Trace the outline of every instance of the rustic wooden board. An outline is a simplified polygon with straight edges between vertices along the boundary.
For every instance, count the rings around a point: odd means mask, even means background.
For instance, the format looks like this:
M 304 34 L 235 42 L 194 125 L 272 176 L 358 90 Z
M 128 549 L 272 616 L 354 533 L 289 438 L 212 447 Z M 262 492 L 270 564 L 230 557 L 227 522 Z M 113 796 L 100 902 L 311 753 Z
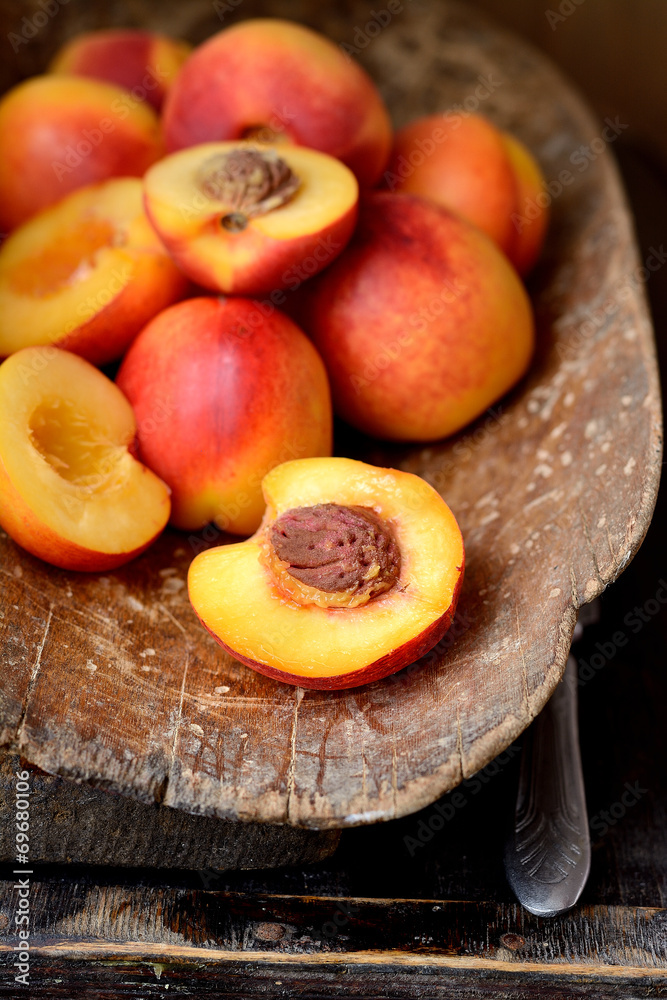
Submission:
M 644 538 L 654 504 L 660 467 L 660 404 L 652 336 L 647 313 L 631 223 L 608 146 L 624 123 L 595 123 L 565 81 L 533 51 L 460 5 L 419 0 L 405 6 L 374 39 L 366 29 L 372 12 L 362 3 L 245 2 L 221 14 L 224 22 L 266 11 L 305 20 L 352 47 L 378 80 L 398 126 L 417 114 L 458 104 L 483 111 L 525 140 L 538 156 L 552 185 L 554 221 L 544 259 L 531 284 L 539 325 L 539 347 L 531 373 L 515 393 L 455 440 L 425 448 L 388 447 L 341 433 L 338 447 L 375 462 L 418 472 L 440 490 L 460 520 L 467 546 L 467 578 L 453 635 L 415 667 L 367 688 L 339 693 L 302 692 L 262 678 L 229 659 L 197 625 L 184 592 L 187 566 L 202 540 L 169 531 L 143 559 L 99 579 L 49 569 L 0 538 L 2 593 L 0 739 L 47 771 L 201 814 L 324 828 L 377 821 L 416 811 L 483 766 L 515 738 L 542 707 L 562 673 L 577 608 L 597 595 L 622 572 Z M 132 5 L 133 19 L 198 39 L 221 27 L 208 2 Z M 23 73 L 82 25 L 110 23 L 111 14 L 72 2 L 53 19 L 40 42 L 19 52 Z
M 202 872 L 204 878 L 219 878 L 222 870 L 266 869 L 278 866 L 308 865 L 329 858 L 336 849 L 341 833 L 337 830 L 318 831 L 291 826 L 227 821 L 212 817 L 191 815 L 179 810 L 96 789 L 42 772 L 14 753 L 0 750 L 0 863 L 16 865 L 16 771 L 27 771 L 30 790 L 30 864 L 78 864 L 157 869 L 185 869 Z
M 666 910 L 628 907 L 586 907 L 552 920 L 539 920 L 515 905 L 437 900 L 383 900 L 337 897 L 263 895 L 255 897 L 198 890 L 94 884 L 74 881 L 63 884 L 33 879 L 30 890 L 31 939 L 30 996 L 68 997 L 87 984 L 86 995 L 105 997 L 162 995 L 167 987 L 181 995 L 307 997 L 495 998 L 556 997 L 635 998 L 667 996 L 667 957 L 664 940 Z M 10 954 L 15 942 L 10 922 L 18 904 L 18 893 L 9 881 L 0 884 L 0 955 Z M 5 958 L 0 969 L 0 990 L 14 978 Z

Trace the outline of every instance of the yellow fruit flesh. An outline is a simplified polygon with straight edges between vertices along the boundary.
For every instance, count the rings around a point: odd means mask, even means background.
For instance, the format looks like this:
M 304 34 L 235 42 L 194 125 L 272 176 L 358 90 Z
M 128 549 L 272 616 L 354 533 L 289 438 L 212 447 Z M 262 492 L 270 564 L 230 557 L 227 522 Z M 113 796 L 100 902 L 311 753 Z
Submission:
M 137 252 L 165 252 L 143 214 L 141 179 L 122 178 L 80 190 L 30 220 L 14 232 L 0 249 L 0 358 L 24 347 L 58 342 L 100 312 L 123 291 L 135 274 Z
M 133 458 L 127 450 L 135 435 L 134 412 L 120 390 L 100 372 L 78 357 L 52 348 L 30 348 L 12 355 L 0 368 L 0 463 L 31 515 L 65 540 L 100 553 L 129 552 L 147 543 L 168 520 L 168 489 L 158 478 Z
M 257 535 L 243 543 L 211 549 L 197 556 L 190 567 L 189 590 L 193 606 L 207 627 L 233 651 L 255 661 L 300 676 L 328 677 L 358 670 L 418 637 L 450 608 L 463 564 L 463 549 L 459 529 L 447 505 L 427 483 L 409 474 L 372 468 L 362 463 L 345 459 L 309 459 L 285 463 L 266 475 L 263 486 L 268 505 L 265 520 Z M 402 554 L 401 573 L 396 588 L 358 608 L 329 609 L 313 606 L 306 608 L 290 600 L 275 584 L 261 558 L 263 528 L 288 508 L 333 503 L 371 507 L 391 522 Z

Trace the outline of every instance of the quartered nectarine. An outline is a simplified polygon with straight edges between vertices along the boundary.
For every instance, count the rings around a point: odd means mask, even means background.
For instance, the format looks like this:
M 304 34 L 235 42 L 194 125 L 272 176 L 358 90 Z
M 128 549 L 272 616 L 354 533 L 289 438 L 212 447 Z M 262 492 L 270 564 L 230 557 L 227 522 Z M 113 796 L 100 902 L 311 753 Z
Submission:
M 184 295 L 189 283 L 161 245 L 143 211 L 141 181 L 137 178 L 119 178 L 82 188 L 31 218 L 10 235 L 0 249 L 0 358 L 24 347 L 48 343 L 65 348 L 101 365 L 119 357 L 149 319 Z
M 82 358 L 52 347 L 35 347 L 16 352 L 0 366 L 0 524 L 20 546 L 46 561 L 66 569 L 100 571 L 119 566 L 143 551 L 165 527 L 170 511 L 169 491 L 165 484 L 134 458 L 129 449 L 135 439 L 136 423 L 130 404 L 112 381 Z
M 287 462 L 272 470 L 262 482 L 267 508 L 260 530 L 245 542 L 210 549 L 197 555 L 189 570 L 189 595 L 196 613 L 215 639 L 238 660 L 275 679 L 309 688 L 332 689 L 353 687 L 389 675 L 422 656 L 442 638 L 453 618 L 464 572 L 464 546 L 456 520 L 440 495 L 425 481 L 410 473 L 375 467 L 346 458 L 314 458 Z

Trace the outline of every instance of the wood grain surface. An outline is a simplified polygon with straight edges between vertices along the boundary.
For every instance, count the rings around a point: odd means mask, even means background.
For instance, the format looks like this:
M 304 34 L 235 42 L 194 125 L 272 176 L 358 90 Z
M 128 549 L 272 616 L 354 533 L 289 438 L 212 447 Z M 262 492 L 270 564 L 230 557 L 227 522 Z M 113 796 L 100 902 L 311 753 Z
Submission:
M 441 492 L 460 521 L 467 547 L 467 575 L 457 620 L 450 636 L 416 666 L 366 688 L 338 693 L 302 692 L 263 678 L 225 656 L 196 623 L 184 589 L 187 566 L 196 550 L 225 539 L 168 532 L 144 557 L 102 578 L 53 570 L 22 552 L 6 537 L 0 539 L 1 623 L 0 741 L 46 771 L 203 815 L 323 828 L 374 822 L 418 810 L 485 765 L 523 730 L 545 702 L 562 674 L 577 608 L 597 595 L 622 572 L 644 538 L 654 505 L 660 466 L 660 403 L 653 344 L 643 291 L 645 277 L 612 156 L 614 124 L 596 122 L 562 78 L 534 52 L 458 4 L 413 0 L 374 38 L 368 38 L 366 4 L 244 3 L 222 19 L 271 12 L 304 20 L 352 47 L 379 83 L 397 126 L 420 113 L 442 110 L 454 104 L 482 111 L 529 143 L 551 183 L 553 222 L 545 256 L 531 283 L 539 329 L 539 347 L 530 374 L 517 390 L 456 439 L 426 447 L 388 447 L 339 430 L 337 450 L 421 474 Z M 26 74 L 74 30 L 120 19 L 120 11 L 71 1 L 33 44 L 17 53 L 16 70 Z M 198 40 L 222 26 L 209 3 L 132 4 L 123 16 Z
M 105 886 L 73 881 L 62 884 L 34 881 L 31 887 L 30 996 L 69 996 L 86 984 L 86 995 L 110 997 L 163 995 L 167 986 L 178 995 L 340 997 L 503 997 L 507 1000 L 536 996 L 572 998 L 578 996 L 635 998 L 666 996 L 664 932 L 667 911 L 652 908 L 586 907 L 552 920 L 539 920 L 515 905 L 434 900 L 381 900 L 340 897 L 247 895 L 168 888 Z M 0 919 L 14 913 L 19 895 L 9 882 L 0 882 Z M 0 927 L 0 956 L 8 954 L 14 940 Z M 9 985 L 9 971 L 0 970 L 0 997 L 4 978 Z

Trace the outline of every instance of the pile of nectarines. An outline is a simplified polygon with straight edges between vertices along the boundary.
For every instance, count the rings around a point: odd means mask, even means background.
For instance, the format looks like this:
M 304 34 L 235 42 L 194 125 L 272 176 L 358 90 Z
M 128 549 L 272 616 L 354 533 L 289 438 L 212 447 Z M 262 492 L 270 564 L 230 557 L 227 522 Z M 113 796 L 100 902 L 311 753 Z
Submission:
M 392 440 L 435 441 L 462 428 L 513 386 L 530 364 L 534 339 L 532 309 L 521 279 L 538 257 L 548 221 L 544 212 L 522 231 L 514 221 L 542 188 L 540 169 L 525 146 L 478 115 L 435 115 L 412 122 L 393 136 L 389 116 L 372 79 L 329 40 L 291 21 L 255 19 L 226 28 L 197 48 L 140 30 L 90 32 L 67 43 L 44 74 L 18 84 L 0 102 L 0 357 L 0 523 L 26 550 L 60 567 L 89 571 L 113 568 L 141 553 L 168 523 L 192 533 L 210 523 L 248 540 L 200 552 L 191 565 L 188 593 L 202 622 L 231 654 L 264 673 L 302 686 L 336 688 L 363 683 L 399 669 L 437 644 L 452 620 L 463 575 L 464 547 L 455 519 L 438 493 L 415 475 L 332 456 L 332 412 L 366 433 Z M 115 383 L 95 367 L 121 360 Z

